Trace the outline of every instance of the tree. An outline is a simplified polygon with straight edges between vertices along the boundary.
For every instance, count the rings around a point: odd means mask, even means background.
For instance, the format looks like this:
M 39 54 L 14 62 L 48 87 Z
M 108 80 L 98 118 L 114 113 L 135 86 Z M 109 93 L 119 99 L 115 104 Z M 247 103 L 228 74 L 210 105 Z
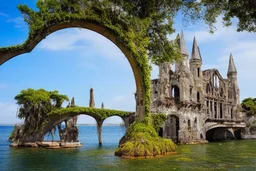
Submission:
M 241 104 L 243 109 L 245 110 L 248 115 L 255 115 L 256 113 L 256 98 L 247 98 L 243 100 Z
M 18 118 L 23 119 L 24 119 L 24 126 L 25 130 L 38 130 L 38 129 L 44 120 L 46 114 L 54 110 L 59 109 L 60 109 L 63 102 L 69 100 L 67 96 L 65 95 L 58 94 L 58 91 L 47 91 L 43 89 L 35 90 L 30 88 L 26 90 L 22 90 L 21 93 L 16 96 L 15 99 L 20 107 L 18 111 Z

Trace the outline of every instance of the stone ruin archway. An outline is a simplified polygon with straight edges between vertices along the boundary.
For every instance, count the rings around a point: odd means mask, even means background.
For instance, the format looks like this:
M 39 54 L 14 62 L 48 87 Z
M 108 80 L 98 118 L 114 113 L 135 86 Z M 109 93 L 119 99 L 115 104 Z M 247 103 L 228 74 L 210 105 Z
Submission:
M 39 42 L 46 38 L 49 35 L 59 30 L 67 28 L 82 28 L 91 30 L 96 32 L 105 37 L 114 43 L 123 53 L 126 57 L 132 69 L 134 75 L 136 86 L 136 115 L 140 121 L 145 121 L 148 125 L 150 122 L 150 86 L 151 88 L 150 79 L 150 70 L 148 60 L 145 52 L 141 52 L 137 51 L 135 43 L 133 43 L 132 38 L 128 33 L 126 36 L 127 29 L 122 29 L 125 31 L 121 32 L 117 31 L 117 28 L 108 24 L 103 21 L 99 21 L 98 18 L 93 19 L 88 17 L 81 18 L 77 18 L 69 16 L 68 20 L 65 16 L 63 18 L 59 18 L 56 22 L 56 18 L 51 18 L 47 19 L 48 25 L 41 26 L 41 27 L 34 30 L 30 28 L 30 33 L 28 38 L 22 45 L 0 48 L 0 66 L 4 64 L 7 61 L 22 54 L 31 52 Z

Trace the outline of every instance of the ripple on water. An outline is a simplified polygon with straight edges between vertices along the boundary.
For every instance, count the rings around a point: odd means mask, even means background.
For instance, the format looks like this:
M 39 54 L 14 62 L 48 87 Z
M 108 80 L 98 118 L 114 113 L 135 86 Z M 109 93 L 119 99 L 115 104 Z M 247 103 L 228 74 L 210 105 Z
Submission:
M 119 139 L 123 136 L 124 132 L 118 127 L 103 127 L 103 140 L 104 142 L 102 147 L 98 147 L 96 127 L 86 127 L 80 127 L 79 139 L 83 142 L 84 147 L 77 149 L 64 149 L 60 150 L 38 149 L 25 149 L 9 148 L 8 137 L 13 127 L 4 128 L 0 126 L 0 171 L 7 171 L 17 170 L 22 171 L 37 171 L 68 170 L 74 170 L 81 171 L 86 170 L 107 171 L 128 171 L 132 170 L 139 171 L 162 171 L 167 170 L 188 171 L 193 170 L 198 171 L 233 170 L 237 171 L 239 170 L 252 171 L 256 170 L 256 148 L 254 140 L 242 141 L 233 141 L 221 143 L 212 143 L 200 145 L 179 145 L 177 154 L 161 158 L 151 159 L 121 159 L 114 156 L 115 149 L 118 145 Z

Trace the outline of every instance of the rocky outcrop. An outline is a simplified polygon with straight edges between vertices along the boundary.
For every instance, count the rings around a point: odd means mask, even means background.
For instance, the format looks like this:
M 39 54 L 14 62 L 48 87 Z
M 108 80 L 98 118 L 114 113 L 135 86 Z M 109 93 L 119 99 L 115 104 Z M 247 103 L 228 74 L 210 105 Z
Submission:
M 13 142 L 15 143 L 10 144 L 10 147 L 20 147 L 37 148 L 46 148 L 51 149 L 68 148 L 75 148 L 80 147 L 83 145 L 79 142 L 69 142 L 71 143 L 63 142 L 48 142 L 45 141 L 41 142 L 25 142 L 19 143 Z

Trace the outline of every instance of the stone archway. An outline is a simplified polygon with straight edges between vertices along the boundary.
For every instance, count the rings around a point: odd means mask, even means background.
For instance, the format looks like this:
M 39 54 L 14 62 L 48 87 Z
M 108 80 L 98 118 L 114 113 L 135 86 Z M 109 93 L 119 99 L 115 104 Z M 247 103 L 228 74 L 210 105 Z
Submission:
M 150 116 L 149 109 L 150 105 L 150 73 L 148 61 L 146 56 L 142 56 L 138 59 L 139 58 L 133 50 L 127 46 L 127 42 L 117 39 L 121 36 L 113 30 L 101 24 L 94 21 L 78 20 L 63 22 L 60 24 L 56 24 L 52 26 L 45 28 L 38 33 L 32 36 L 30 35 L 26 42 L 22 45 L 14 48 L 10 47 L 11 48 L 0 48 L 0 66 L 9 60 L 22 54 L 31 52 L 35 48 L 38 43 L 44 39 L 49 35 L 59 30 L 67 28 L 82 28 L 91 30 L 96 32 L 105 37 L 111 41 L 121 50 L 128 60 L 133 72 L 136 84 L 136 114 L 140 121 L 144 121 L 145 118 Z M 143 61 L 143 65 L 140 63 L 137 61 Z M 149 119 L 146 119 L 146 122 L 149 123 Z
M 164 130 L 163 137 L 168 138 L 175 142 L 178 142 L 179 140 L 179 132 L 180 128 L 179 123 L 180 125 L 179 121 L 179 117 L 178 117 L 175 115 L 168 115 L 167 120 L 166 119 Z
M 235 139 L 235 137 L 234 132 L 232 128 L 225 128 L 219 127 L 221 128 L 215 128 L 211 129 L 206 132 L 206 140 L 211 141 L 219 141 L 231 139 Z

